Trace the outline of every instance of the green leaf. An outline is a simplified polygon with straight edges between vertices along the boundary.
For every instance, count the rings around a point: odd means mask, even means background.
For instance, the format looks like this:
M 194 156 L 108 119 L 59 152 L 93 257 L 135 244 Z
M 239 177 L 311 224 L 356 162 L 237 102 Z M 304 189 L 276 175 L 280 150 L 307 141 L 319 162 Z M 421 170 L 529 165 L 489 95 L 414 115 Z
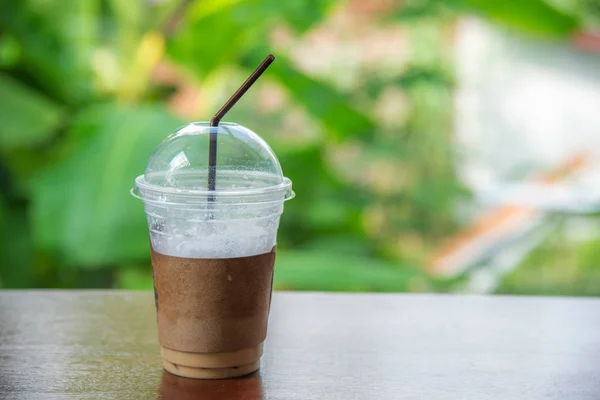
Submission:
M 565 13 L 552 6 L 544 0 L 504 0 L 500 1 L 480 0 L 455 0 L 459 4 L 491 20 L 518 30 L 526 31 L 531 33 L 556 37 L 561 38 L 565 38 L 572 33 L 578 27 L 578 21 L 576 17 Z
M 37 1 L 33 0 L 0 2 L 0 27 L 15 38 L 18 42 L 22 51 L 20 66 L 38 83 L 55 96 L 68 103 L 80 102 L 89 98 L 91 93 L 93 52 L 97 41 L 97 33 L 100 22 L 99 0 L 80 0 L 73 2 L 54 0 Z
M 321 236 L 312 241 L 306 243 L 302 248 L 304 250 L 323 252 L 328 252 L 334 254 L 342 254 L 346 256 L 353 256 L 365 258 L 373 256 L 373 247 L 368 238 L 363 234 L 335 233 L 337 234 L 326 237 Z
M 285 205 L 285 217 L 281 220 L 279 240 L 281 244 L 298 245 L 304 244 L 308 241 L 317 240 L 324 235 L 332 236 L 342 234 L 364 234 L 361 221 L 361 209 L 365 203 L 364 193 L 342 184 L 330 171 L 323 162 L 323 154 L 325 150 L 321 144 L 309 147 L 281 152 L 278 155 L 286 174 L 293 182 L 294 191 L 299 195 Z M 337 206 L 339 210 L 335 209 L 331 215 L 324 215 Z M 325 216 L 321 221 L 320 216 Z
M 136 47 L 142 34 L 142 21 L 143 13 L 142 2 L 138 0 L 120 1 L 122 0 L 109 0 L 108 2 L 115 20 L 114 29 L 119 54 L 119 58 L 123 65 L 129 65 L 135 54 Z
M 1 287 L 10 288 L 28 288 L 31 284 L 31 271 L 34 264 L 34 257 L 35 251 L 31 239 L 26 210 L 24 206 L 16 206 L 3 210 L 0 203 L 0 279 Z
M 133 198 L 129 192 L 135 177 L 144 171 L 148 158 L 161 140 L 182 124 L 160 108 L 148 106 L 133 108 L 121 108 L 115 105 L 92 106 L 80 113 L 70 130 L 69 135 L 76 138 L 77 147 L 68 156 L 42 171 L 33 181 L 31 187 L 33 228 L 36 240 L 41 248 L 62 255 L 67 263 L 90 267 L 113 264 L 123 261 L 148 257 L 147 229 L 141 202 Z
M 149 264 L 144 267 L 137 267 L 123 266 L 118 269 L 116 277 L 116 287 L 120 289 L 135 290 L 153 290 L 153 285 L 152 268 Z
M 63 108 L 44 96 L 18 81 L 0 72 L 0 91 L 4 99 L 0 104 L 0 150 L 5 150 L 37 144 L 49 138 L 59 126 L 64 115 Z
M 215 0 L 194 3 L 187 11 L 182 25 L 174 38 L 169 42 L 168 51 L 172 57 L 182 63 L 202 77 L 223 65 L 244 63 L 246 54 L 259 54 L 263 58 L 268 52 L 263 49 L 270 40 L 271 27 L 283 22 L 297 32 L 303 32 L 321 20 L 334 2 L 330 0 L 301 0 L 297 1 L 261 0 L 237 0 L 233 1 Z
M 1 201 L 0 202 L 0 226 L 4 226 L 4 207 Z M 4 251 L 3 247 L 4 245 L 7 241 L 4 236 L 3 232 L 0 232 L 0 252 Z M 3 262 L 2 264 L 0 260 L 0 288 L 4 287 L 3 279 L 4 281 L 3 274 L 1 271 L 3 267 Z
M 347 207 L 345 204 L 341 203 L 335 199 L 321 199 L 321 201 L 317 202 L 310 208 L 304 211 L 306 212 L 305 216 L 312 225 L 319 226 L 323 230 L 332 227 L 336 227 L 344 225 L 347 220 L 352 217 L 352 207 Z
M 21 50 L 19 44 L 15 38 L 9 35 L 4 34 L 0 38 L 0 68 L 11 68 L 17 63 L 20 56 Z
M 426 278 L 416 270 L 379 261 L 373 259 L 333 253 L 329 251 L 292 251 L 284 250 L 278 252 L 275 271 L 274 283 L 275 289 L 298 290 L 332 291 L 405 291 L 418 286 L 424 289 L 428 286 Z
M 202 77 L 225 64 L 236 63 L 242 50 L 254 47 L 258 41 L 257 36 L 265 36 L 265 25 L 259 11 L 255 8 L 250 8 L 244 13 L 247 1 L 227 2 L 222 0 L 213 2 L 196 2 L 187 12 L 184 22 L 174 38 L 169 42 L 167 47 L 169 55 Z
M 296 102 L 305 108 L 308 113 L 321 122 L 332 136 L 337 139 L 371 135 L 376 127 L 366 114 L 349 105 L 348 97 L 344 95 L 326 83 L 318 81 L 302 73 L 283 56 L 278 56 L 269 71 L 289 92 Z
M 305 0 L 287 1 L 271 0 L 267 2 L 266 8 L 271 11 L 273 16 L 277 16 L 297 33 L 304 32 L 324 17 L 335 2 L 332 0 Z
M 453 8 L 453 2 L 445 0 L 412 0 L 403 2 L 401 6 L 386 16 L 383 17 L 384 20 L 397 20 L 401 22 L 423 21 L 428 18 L 452 15 L 455 10 Z

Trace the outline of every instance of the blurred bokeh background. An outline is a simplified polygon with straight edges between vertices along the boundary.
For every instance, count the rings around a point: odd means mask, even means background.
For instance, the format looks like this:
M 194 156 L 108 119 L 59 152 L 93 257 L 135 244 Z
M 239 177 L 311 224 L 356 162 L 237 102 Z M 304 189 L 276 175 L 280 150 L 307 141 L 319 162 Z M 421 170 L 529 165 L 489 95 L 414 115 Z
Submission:
M 600 81 L 600 0 L 214 0 L 208 1 L 168 0 L 1 0 L 0 5 L 0 288 L 59 287 L 151 289 L 152 283 L 147 230 L 141 202 L 128 194 L 135 176 L 141 173 L 151 152 L 165 136 L 188 121 L 207 120 L 270 51 L 278 57 L 272 68 L 226 118 L 255 130 L 270 143 L 298 195 L 288 203 L 281 223 L 275 285 L 277 289 L 344 291 L 430 291 L 578 295 L 600 295 Z

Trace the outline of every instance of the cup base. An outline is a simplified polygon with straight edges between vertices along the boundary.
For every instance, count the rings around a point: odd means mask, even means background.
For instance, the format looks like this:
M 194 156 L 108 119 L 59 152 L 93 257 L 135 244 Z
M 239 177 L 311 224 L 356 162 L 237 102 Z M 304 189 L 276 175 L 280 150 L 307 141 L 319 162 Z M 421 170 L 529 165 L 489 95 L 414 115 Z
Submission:
M 263 343 L 256 346 L 231 352 L 211 353 L 203 353 L 185 352 L 174 350 L 161 346 L 161 353 L 165 370 L 176 375 L 190 378 L 205 379 L 219 379 L 236 377 L 249 374 L 255 371 L 259 368 L 260 358 L 263 352 Z
M 211 368 L 191 367 L 175 364 L 163 358 L 163 366 L 165 370 L 172 374 L 187 378 L 202 379 L 224 379 L 245 376 L 258 370 L 260 366 L 260 362 L 259 360 L 249 364 L 231 367 L 217 368 Z

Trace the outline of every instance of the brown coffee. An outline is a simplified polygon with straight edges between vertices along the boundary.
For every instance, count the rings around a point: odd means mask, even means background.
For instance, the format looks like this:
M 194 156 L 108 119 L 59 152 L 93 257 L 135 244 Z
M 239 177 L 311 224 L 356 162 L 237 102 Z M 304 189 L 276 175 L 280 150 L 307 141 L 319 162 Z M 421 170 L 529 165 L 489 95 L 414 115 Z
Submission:
M 162 350 L 164 368 L 178 375 L 193 377 L 220 378 L 239 376 L 255 371 L 258 367 L 266 332 L 271 297 L 275 251 L 275 247 L 271 252 L 259 255 L 235 258 L 185 258 L 165 255 L 152 250 L 152 257 L 159 340 Z

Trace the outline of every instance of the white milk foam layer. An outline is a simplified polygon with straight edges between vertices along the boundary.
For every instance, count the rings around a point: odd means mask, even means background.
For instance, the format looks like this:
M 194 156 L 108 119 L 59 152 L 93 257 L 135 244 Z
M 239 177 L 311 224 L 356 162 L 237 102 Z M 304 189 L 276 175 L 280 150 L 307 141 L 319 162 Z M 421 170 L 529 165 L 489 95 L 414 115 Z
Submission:
M 200 211 L 173 209 L 150 205 L 146 205 L 146 210 L 150 234 L 150 239 L 154 250 L 162 254 L 173 256 L 189 258 L 230 258 L 250 256 L 270 252 L 275 245 L 280 216 L 283 209 L 283 202 L 271 206 L 259 208 L 248 205 L 229 209 L 221 207 L 217 212 L 204 210 Z

